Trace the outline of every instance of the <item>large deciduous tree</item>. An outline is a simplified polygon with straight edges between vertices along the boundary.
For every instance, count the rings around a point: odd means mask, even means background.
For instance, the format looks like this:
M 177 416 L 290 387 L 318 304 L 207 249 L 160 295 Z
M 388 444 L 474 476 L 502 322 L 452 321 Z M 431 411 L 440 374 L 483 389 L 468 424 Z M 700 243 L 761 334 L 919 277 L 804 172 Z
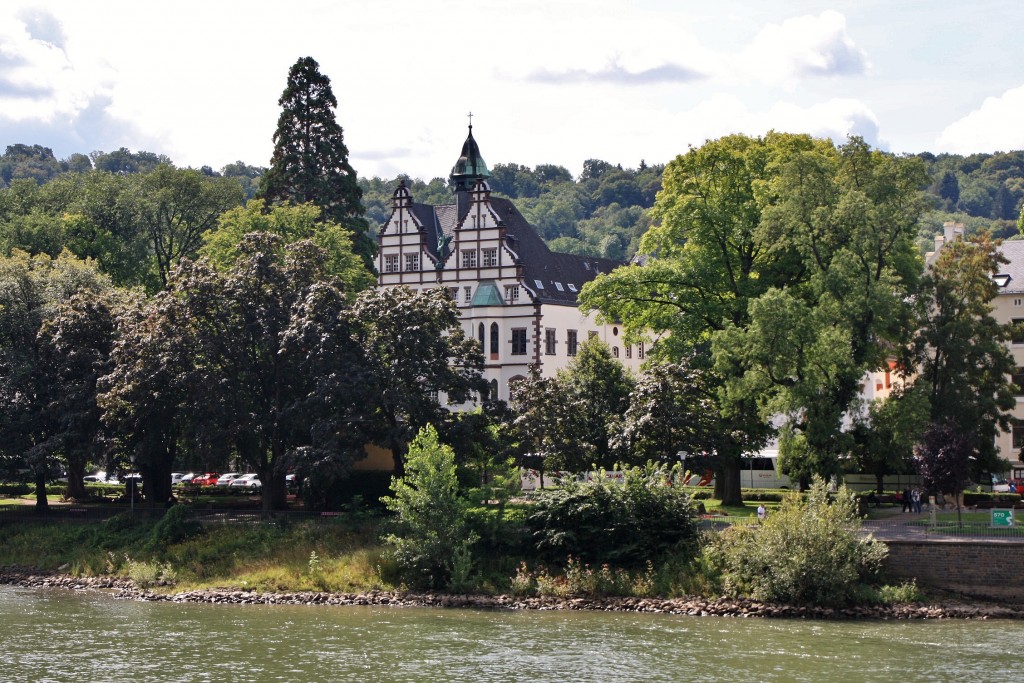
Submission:
M 10 257 L 0 257 L 0 453 L 7 459 L 14 459 L 31 471 L 36 487 L 37 506 L 47 507 L 45 485 L 54 457 L 62 448 L 60 413 L 53 405 L 65 400 L 55 379 L 42 329 L 56 314 L 61 304 L 84 292 L 100 292 L 109 288 L 109 280 L 98 272 L 93 263 L 78 260 L 66 251 L 55 259 L 43 254 L 33 256 L 16 250 Z
M 443 422 L 445 408 L 438 402 L 441 396 L 453 405 L 472 400 L 487 389 L 481 375 L 483 359 L 479 344 L 465 336 L 460 323 L 458 310 L 446 289 L 438 288 L 416 292 L 404 287 L 368 290 L 358 297 L 353 307 L 356 340 L 364 355 L 364 373 L 361 383 L 364 418 L 360 424 L 368 439 L 391 449 L 397 474 L 402 472 L 407 445 L 422 427 Z
M 780 443 L 780 460 L 783 470 L 806 485 L 812 474 L 829 475 L 839 472 L 840 456 L 848 452 L 853 443 L 842 422 L 857 397 L 864 372 L 884 368 L 888 354 L 908 343 L 913 330 L 913 309 L 908 303 L 918 286 L 922 265 L 916 246 L 917 222 L 923 208 L 921 188 L 926 178 L 920 160 L 873 151 L 857 137 L 838 147 L 819 139 L 781 160 L 767 191 L 776 198 L 762 209 L 763 245 L 798 256 L 802 278 L 785 286 L 774 286 L 749 305 L 750 324 L 744 328 L 736 327 L 716 336 L 714 347 L 722 368 L 742 364 L 747 371 L 728 380 L 729 393 L 740 398 L 758 397 L 764 415 L 782 416 L 784 438 Z
M 356 173 L 350 164 L 341 126 L 337 122 L 335 113 L 338 103 L 332 91 L 329 78 L 320 73 L 317 62 L 312 57 L 302 57 L 289 70 L 286 88 L 279 100 L 282 110 L 273 139 L 275 145 L 270 167 L 262 178 L 259 196 L 272 204 L 287 202 L 298 204 L 313 203 L 323 211 L 323 218 L 343 226 L 351 232 L 356 251 L 371 269 L 377 242 L 367 233 L 361 189 L 357 185 Z
M 621 320 L 630 338 L 639 339 L 648 334 L 664 335 L 659 341 L 655 354 L 670 361 L 695 354 L 703 367 L 710 367 L 710 340 L 727 326 L 743 330 L 750 324 L 749 303 L 773 286 L 786 286 L 803 278 L 804 270 L 798 254 L 768 238 L 762 219 L 763 208 L 776 200 L 770 185 L 784 159 L 813 145 L 811 138 L 771 133 L 763 139 L 737 135 L 711 141 L 676 158 L 665 169 L 657 202 L 652 212 L 656 223 L 643 237 L 639 251 L 650 256 L 643 265 L 625 266 L 584 286 L 580 303 L 598 310 L 605 318 Z M 740 475 L 743 454 L 761 447 L 768 431 L 767 421 L 758 416 L 754 399 L 720 396 L 716 410 L 724 420 L 722 433 L 750 436 L 721 444 L 713 459 L 718 494 L 730 504 L 741 504 Z M 747 367 L 738 361 L 720 371 L 725 378 L 743 375 Z
M 182 258 L 194 258 L 202 242 L 203 233 L 215 227 L 221 214 L 241 204 L 244 194 L 241 186 L 235 179 L 208 177 L 193 169 L 176 169 L 168 165 L 161 165 L 149 174 L 139 177 L 141 225 L 148 236 L 160 282 L 166 288 L 171 271 Z
M 207 257 L 218 269 L 227 270 L 237 262 L 241 253 L 239 248 L 246 234 L 254 232 L 270 233 L 281 237 L 281 247 L 302 240 L 311 240 L 326 253 L 325 274 L 338 279 L 342 284 L 346 294 L 352 301 L 358 293 L 374 285 L 375 279 L 362 260 L 353 251 L 351 233 L 336 222 L 322 219 L 320 209 L 312 204 L 266 206 L 264 200 L 252 200 L 243 207 L 236 207 L 221 215 L 215 229 L 205 234 L 200 254 Z
M 1005 261 L 988 235 L 983 233 L 972 241 L 958 240 L 942 248 L 924 281 L 921 300 L 925 319 L 915 341 L 920 374 L 916 382 L 923 383 L 930 399 L 930 434 L 952 430 L 961 439 L 966 439 L 971 453 L 967 478 L 979 478 L 984 473 L 1003 470 L 1005 463 L 999 460 L 995 439 L 1000 430 L 1008 431 L 1015 400 L 1009 376 L 1015 372 L 1015 363 L 1008 349 L 1013 326 L 999 323 L 992 315 L 992 301 L 999 291 L 993 278 Z M 928 446 L 918 454 L 923 462 L 940 451 Z

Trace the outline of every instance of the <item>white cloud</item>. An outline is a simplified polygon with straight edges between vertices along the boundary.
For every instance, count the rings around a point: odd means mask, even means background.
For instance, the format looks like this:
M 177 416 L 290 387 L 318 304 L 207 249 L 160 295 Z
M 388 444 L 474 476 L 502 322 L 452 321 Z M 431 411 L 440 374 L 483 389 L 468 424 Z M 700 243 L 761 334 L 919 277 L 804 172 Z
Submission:
M 817 16 L 807 15 L 786 19 L 781 24 L 767 24 L 735 60 L 735 68 L 738 74 L 771 84 L 781 84 L 791 88 L 798 81 L 809 77 L 861 75 L 871 68 L 866 54 L 847 33 L 845 16 L 833 10 L 828 10 Z
M 987 97 L 980 107 L 946 127 L 939 136 L 936 144 L 939 151 L 963 154 L 1002 151 L 1024 148 L 1024 127 L 1021 123 L 1024 112 L 1024 85 L 1005 91 L 1000 97 Z
M 672 117 L 671 129 L 689 132 L 686 143 L 697 146 L 708 140 L 735 133 L 759 136 L 771 130 L 795 133 L 806 133 L 818 137 L 827 137 L 841 144 L 849 135 L 859 135 L 875 147 L 879 143 L 877 118 L 868 106 L 858 100 L 845 98 L 836 98 L 806 106 L 785 102 L 778 102 L 766 109 L 752 110 L 736 95 L 719 93 L 689 110 Z
M 0 117 L 11 122 L 35 121 L 48 123 L 72 120 L 95 102 L 109 97 L 111 74 L 102 64 L 76 64 L 63 45 L 63 38 L 57 20 L 47 12 L 37 12 L 0 15 Z

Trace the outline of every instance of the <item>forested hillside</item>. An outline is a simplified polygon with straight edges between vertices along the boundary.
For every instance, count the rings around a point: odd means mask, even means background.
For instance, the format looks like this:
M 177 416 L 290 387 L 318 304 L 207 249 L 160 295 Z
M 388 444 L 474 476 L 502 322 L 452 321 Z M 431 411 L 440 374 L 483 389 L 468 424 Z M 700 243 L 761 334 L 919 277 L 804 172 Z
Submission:
M 0 157 L 0 250 L 8 254 L 13 247 L 56 255 L 64 245 L 80 256 L 92 256 L 103 262 L 135 263 L 142 244 L 127 244 L 139 236 L 138 229 L 116 225 L 131 195 L 136 202 L 145 191 L 145 184 L 133 186 L 126 178 L 147 176 L 161 167 L 174 168 L 170 158 L 145 151 L 133 152 L 123 148 L 112 152 L 77 153 L 59 161 L 50 149 L 37 145 L 13 144 Z M 627 168 L 590 158 L 577 178 L 565 167 L 543 163 L 533 168 L 515 163 L 495 163 L 490 183 L 494 192 L 513 199 L 553 250 L 625 260 L 632 258 L 651 221 L 648 213 L 660 188 L 664 166 L 641 163 L 635 168 Z M 925 188 L 932 208 L 921 218 L 921 246 L 925 249 L 947 220 L 965 223 L 968 234 L 989 229 L 996 238 L 1018 238 L 1017 222 L 1024 199 L 1024 150 L 1005 153 L 961 155 L 921 153 L 931 180 Z M 239 203 L 254 196 L 264 169 L 238 161 L 217 171 L 208 166 L 186 173 L 206 187 L 215 178 L 231 178 L 242 190 L 228 203 Z M 400 179 L 360 178 L 367 220 L 371 228 L 384 222 L 390 213 L 391 195 Z M 92 216 L 108 245 L 83 245 L 82 226 L 66 226 L 66 215 L 93 215 L 83 207 L 103 196 L 104 217 Z M 428 181 L 404 177 L 418 203 L 444 203 L 451 200 L 445 177 Z M 160 277 L 158 264 L 144 273 L 111 274 L 124 283 L 155 283 Z M 63 217 L 64 226 L 39 218 L 46 215 Z M 36 188 L 58 180 L 54 188 Z M 101 248 L 122 252 L 102 254 Z M 172 174 L 165 173 L 165 181 L 170 182 Z

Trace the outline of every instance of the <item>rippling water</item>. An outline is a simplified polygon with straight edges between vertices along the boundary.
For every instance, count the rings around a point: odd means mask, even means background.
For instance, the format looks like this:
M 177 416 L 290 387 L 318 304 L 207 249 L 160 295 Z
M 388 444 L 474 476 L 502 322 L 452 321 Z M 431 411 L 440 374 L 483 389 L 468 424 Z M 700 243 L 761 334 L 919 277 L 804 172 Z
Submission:
M 1024 623 L 1007 621 L 861 622 L 790 621 L 573 612 L 503 612 L 399 608 L 182 605 L 120 601 L 103 594 L 32 590 L 0 586 L 0 680 L 9 681 L 520 681 L 730 681 L 962 681 L 980 677 L 1002 681 L 1022 677 L 1018 652 L 1024 636 Z

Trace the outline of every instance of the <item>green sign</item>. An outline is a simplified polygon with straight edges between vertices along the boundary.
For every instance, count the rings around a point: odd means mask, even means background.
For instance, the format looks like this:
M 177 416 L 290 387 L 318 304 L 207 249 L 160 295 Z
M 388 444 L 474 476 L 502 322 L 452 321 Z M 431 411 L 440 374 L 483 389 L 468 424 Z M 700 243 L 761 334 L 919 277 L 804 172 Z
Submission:
M 994 528 L 1005 528 L 1014 526 L 1014 520 L 1013 509 L 991 509 L 991 526 Z

